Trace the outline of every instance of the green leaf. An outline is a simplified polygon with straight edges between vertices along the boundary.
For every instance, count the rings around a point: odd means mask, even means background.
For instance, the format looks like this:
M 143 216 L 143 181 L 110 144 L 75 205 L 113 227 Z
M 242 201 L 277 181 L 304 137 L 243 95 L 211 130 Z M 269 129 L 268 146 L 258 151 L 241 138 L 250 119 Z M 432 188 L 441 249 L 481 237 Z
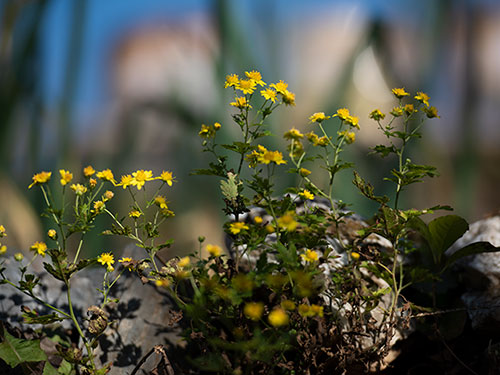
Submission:
M 365 182 L 361 177 L 355 170 L 354 173 L 354 178 L 353 183 L 360 191 L 364 196 L 381 204 L 386 204 L 389 200 L 390 199 L 386 196 L 376 196 L 374 193 L 374 187 L 370 184 Z
M 60 375 L 59 371 L 57 370 L 47 361 L 44 366 L 43 375 Z
M 439 217 L 433 220 L 428 224 L 428 228 L 430 236 L 428 240 L 429 244 L 437 262 L 440 263 L 442 256 L 447 249 L 468 230 L 469 226 L 465 220 L 459 216 L 455 215 L 447 215 L 445 216 Z
M 374 150 L 370 153 L 376 153 L 380 155 L 383 158 L 387 157 L 388 155 L 392 153 L 396 153 L 396 150 L 394 146 L 390 146 L 390 147 L 382 145 L 378 145 L 371 149 Z
M 237 175 L 233 173 L 229 172 L 227 175 L 227 180 L 221 180 L 220 185 L 223 196 L 234 205 L 236 204 L 239 193 L 239 187 L 243 183 L 237 179 Z
M 30 340 L 18 339 L 12 336 L 2 328 L 2 333 L 1 335 L 3 340 L 0 344 L 0 358 L 4 360 L 9 366 L 13 368 L 20 364 L 27 362 L 32 362 L 47 361 L 47 356 L 40 347 L 40 340 Z
M 445 269 L 451 265 L 459 259 L 470 255 L 482 253 L 496 252 L 500 251 L 500 248 L 494 246 L 488 242 L 475 242 L 464 247 L 454 252 L 451 256 L 447 258 L 446 262 Z

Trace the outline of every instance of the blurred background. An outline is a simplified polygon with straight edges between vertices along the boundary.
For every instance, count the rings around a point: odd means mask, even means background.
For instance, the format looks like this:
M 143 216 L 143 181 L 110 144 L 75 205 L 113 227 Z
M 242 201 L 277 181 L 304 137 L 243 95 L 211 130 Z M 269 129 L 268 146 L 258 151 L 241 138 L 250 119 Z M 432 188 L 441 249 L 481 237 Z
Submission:
M 407 190 L 402 207 L 424 208 L 446 203 L 471 222 L 499 212 L 500 203 L 500 2 L 481 0 L 352 0 L 348 1 L 254 0 L 1 0 L 0 15 L 0 222 L 8 229 L 7 246 L 24 250 L 41 237 L 49 224 L 37 214 L 44 206 L 38 189 L 27 190 L 34 172 L 70 169 L 79 180 L 82 168 L 91 163 L 98 171 L 110 167 L 118 177 L 138 169 L 152 169 L 155 174 L 170 169 L 179 181 L 165 193 L 176 216 L 166 224 L 166 237 L 173 237 L 177 243 L 167 256 L 195 251 L 198 235 L 205 235 L 209 243 L 222 243 L 222 214 L 218 179 L 188 175 L 195 168 L 204 168 L 211 159 L 202 153 L 198 133 L 201 123 L 222 122 L 222 140 L 229 141 L 238 134 L 230 119 L 232 91 L 222 89 L 225 75 L 231 73 L 243 75 L 245 70 L 260 70 L 266 82 L 286 81 L 296 96 L 296 107 L 279 109 L 270 119 L 276 147 L 283 147 L 281 135 L 292 126 L 308 132 L 308 116 L 317 111 L 332 113 L 345 106 L 360 118 L 361 128 L 356 143 L 345 152 L 345 159 L 356 162 L 361 176 L 374 183 L 379 193 L 389 193 L 389 186 L 381 181 L 396 161 L 368 156 L 369 148 L 384 140 L 367 114 L 376 107 L 387 113 L 396 104 L 389 89 L 404 86 L 408 92 L 428 92 L 441 117 L 426 122 L 424 138 L 413 144 L 409 155 L 415 163 L 436 165 L 442 176 Z M 343 171 L 335 186 L 335 197 L 353 204 L 352 209 L 369 218 L 375 208 L 353 188 L 351 171 Z M 100 236 L 91 243 L 88 253 L 120 249 L 123 244 Z M 127 206 L 126 199 L 118 197 L 112 204 Z

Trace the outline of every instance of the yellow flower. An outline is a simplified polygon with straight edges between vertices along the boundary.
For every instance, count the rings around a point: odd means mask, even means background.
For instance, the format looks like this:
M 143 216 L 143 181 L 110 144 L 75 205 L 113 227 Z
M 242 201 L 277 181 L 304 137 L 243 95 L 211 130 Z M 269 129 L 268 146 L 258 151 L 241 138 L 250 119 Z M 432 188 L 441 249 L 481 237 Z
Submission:
M 8 248 L 4 245 L 1 245 L 0 243 L 0 255 L 2 255 L 6 253 L 7 249 Z
M 241 231 L 250 229 L 249 228 L 249 226 L 243 222 L 234 222 L 229 225 L 229 231 L 233 234 L 235 235 L 240 233 Z
M 109 252 L 105 252 L 107 253 L 103 253 L 97 257 L 97 261 L 108 268 L 108 269 L 113 267 L 114 262 L 115 263 L 113 254 Z
M 274 103 L 275 103 L 277 96 L 277 92 L 269 88 L 260 91 L 261 96 L 265 98 L 263 99 L 270 100 Z
M 95 188 L 96 184 L 97 186 L 97 182 L 94 178 L 90 178 L 89 183 L 89 187 L 90 185 L 91 189 Z
M 404 107 L 404 112 L 408 115 L 410 115 L 416 112 L 417 112 L 414 108 L 413 104 L 406 104 Z
M 155 280 L 155 284 L 157 287 L 161 287 L 165 288 L 169 286 L 170 284 L 169 280 L 164 278 L 160 278 L 162 279 L 157 279 Z
M 280 305 L 284 310 L 288 310 L 290 311 L 295 310 L 296 306 L 294 302 L 290 300 L 283 300 Z
M 279 218 L 277 219 L 277 223 L 279 227 L 288 231 L 293 231 L 297 228 L 298 224 L 297 220 L 296 222 L 293 215 L 293 211 L 289 211 Z
M 286 312 L 281 308 L 276 308 L 268 315 L 268 320 L 271 325 L 275 327 L 280 327 L 288 324 L 289 320 L 289 318 Z
M 305 253 L 300 255 L 303 260 L 310 263 L 313 262 L 317 261 L 319 259 L 318 254 L 317 252 L 309 249 L 307 249 Z
M 330 140 L 327 136 L 323 136 L 314 140 L 313 141 L 313 145 L 316 146 L 320 146 L 324 147 L 324 146 L 328 145 L 328 144 Z
M 108 190 L 109 191 L 106 191 L 103 195 L 103 201 L 107 201 L 112 199 L 114 197 L 114 193 L 113 192 Z
M 274 229 L 273 225 L 269 224 L 268 223 L 265 227 L 266 232 L 270 233 L 274 233 L 275 231 L 275 227 Z
M 177 264 L 179 268 L 185 268 L 189 266 L 190 264 L 190 258 L 187 256 L 180 259 Z
M 270 84 L 270 87 L 274 88 L 277 92 L 283 95 L 284 95 L 287 90 L 288 84 L 280 80 L 278 83 L 274 84 Z
M 338 132 L 339 137 L 344 137 L 346 141 L 346 143 L 351 144 L 355 141 L 355 133 L 350 131 L 344 130 L 345 131 Z
M 0 237 L 4 237 L 7 236 L 5 229 L 6 228 L 2 225 L 0 225 Z
M 37 240 L 30 248 L 30 250 L 42 256 L 43 257 L 45 257 L 45 253 L 47 249 L 47 245 L 43 242 L 38 242 Z
M 89 165 L 83 169 L 83 172 L 85 177 L 89 177 L 95 174 L 96 171 L 95 171 L 93 167 Z
M 215 130 L 216 129 L 211 126 L 208 126 L 204 124 L 202 124 L 201 127 L 201 129 L 198 134 L 201 138 L 212 138 L 214 137 L 216 133 Z
M 221 128 L 221 124 L 219 122 L 215 122 L 213 126 L 216 131 L 220 129 Z
M 321 122 L 330 118 L 330 116 L 326 116 L 324 112 L 318 112 L 316 113 L 315 113 L 309 117 L 310 122 L 313 123 L 318 122 L 316 123 L 321 123 Z
M 345 121 L 350 125 L 359 129 L 360 129 L 359 122 L 359 118 L 355 116 L 349 116 L 351 115 L 347 116 L 347 117 Z
M 49 229 L 47 233 L 48 237 L 53 240 L 56 240 L 57 238 L 57 234 L 56 230 L 53 229 Z
M 68 171 L 61 169 L 59 172 L 61 177 L 60 182 L 62 186 L 64 186 L 72 180 L 73 176 L 73 174 Z
M 116 186 L 122 186 L 125 190 L 127 187 L 132 185 L 133 179 L 132 175 L 128 174 L 129 175 L 122 175 L 121 178 L 121 182 Z
M 428 95 L 423 92 L 417 92 L 417 94 L 414 98 L 420 102 L 425 104 L 428 108 L 429 104 L 429 100 L 430 98 Z
M 254 91 L 257 84 L 254 80 L 250 79 L 240 79 L 238 84 L 234 87 L 237 89 L 243 92 L 243 94 L 252 94 Z
M 390 113 L 395 117 L 400 117 L 403 113 L 403 109 L 399 107 L 394 107 Z
M 287 105 L 295 106 L 295 94 L 287 90 L 286 89 L 284 93 L 282 93 L 283 102 Z
M 217 257 L 221 255 L 222 254 L 222 250 L 220 246 L 209 244 L 207 244 L 206 247 L 207 252 L 211 255 L 215 257 Z
M 23 254 L 18 252 L 19 253 L 15 253 L 14 255 L 14 259 L 19 262 L 23 260 L 24 259 L 24 255 Z
M 298 307 L 298 311 L 301 316 L 304 317 L 309 317 L 314 316 L 314 312 L 311 309 L 309 305 L 304 304 L 300 304 Z
M 119 261 L 120 263 L 131 262 L 133 261 L 133 259 L 129 257 L 122 257 Z
M 163 171 L 159 177 L 159 179 L 167 183 L 169 185 L 167 186 L 172 186 L 173 182 L 175 182 L 172 172 L 167 171 Z
M 75 192 L 75 194 L 80 196 L 87 192 L 87 187 L 84 186 L 80 184 L 73 184 L 69 187 Z
M 306 177 L 312 173 L 311 171 L 305 168 L 300 168 L 299 171 L 300 176 L 305 177 Z
M 154 202 L 156 205 L 160 207 L 160 209 L 168 209 L 168 204 L 167 206 L 166 198 L 163 196 L 159 195 L 155 197 Z
M 350 254 L 352 259 L 354 260 L 358 260 L 360 258 L 360 254 L 356 252 L 352 251 L 354 252 L 350 252 L 352 253 Z
M 109 181 L 113 183 L 115 182 L 113 173 L 112 172 L 110 169 L 106 169 L 104 170 L 99 172 L 95 175 L 100 179 Z
M 252 108 L 252 106 L 250 105 L 245 97 L 236 97 L 234 102 L 231 102 L 230 105 L 236 107 L 240 109 L 248 108 Z
M 40 185 L 46 183 L 50 180 L 51 174 L 53 172 L 47 172 L 43 171 L 39 173 L 34 175 L 32 178 L 33 182 L 28 186 L 29 190 L 32 186 L 36 185 Z
M 376 121 L 378 121 L 385 118 L 385 114 L 380 111 L 379 109 L 375 109 L 370 113 L 369 118 L 371 118 L 375 120 Z
M 138 210 L 133 210 L 131 211 L 130 211 L 128 215 L 130 216 L 128 217 L 135 218 L 133 219 L 138 218 L 143 214 Z
M 254 222 L 257 224 L 262 224 L 263 221 L 262 217 L 258 216 L 254 217 Z
M 312 194 L 309 190 L 305 189 L 303 191 L 299 192 L 299 196 L 308 200 L 313 200 L 314 198 L 314 194 Z
M 340 110 L 339 108 L 334 116 L 335 117 L 339 117 L 342 121 L 346 121 L 350 115 L 350 113 L 348 109 L 346 108 L 341 108 Z
M 315 305 L 317 304 L 312 304 L 310 307 L 310 311 L 315 315 L 321 317 L 323 317 L 324 313 L 324 309 L 323 306 Z
M 281 164 L 286 164 L 286 160 L 283 160 L 283 156 L 281 152 L 277 151 L 273 151 L 265 150 L 263 153 L 258 156 L 258 161 L 263 164 L 269 164 L 272 162 L 278 165 Z
M 407 92 L 406 92 L 404 88 L 393 88 L 392 91 L 393 94 L 399 99 L 403 98 L 404 96 L 408 96 L 411 95 Z
M 224 87 L 225 88 L 238 85 L 239 79 L 239 78 L 237 74 L 226 75 L 226 79 Z
M 261 317 L 263 313 L 264 309 L 264 304 L 261 302 L 247 302 L 244 307 L 243 311 L 245 316 L 250 319 L 256 321 L 258 321 Z
M 153 175 L 152 171 L 138 170 L 137 171 L 132 173 L 133 178 L 131 184 L 132 182 L 132 185 L 136 186 L 138 190 L 141 190 L 144 185 L 145 185 L 146 181 L 151 181 L 155 179 Z
M 290 140 L 299 140 L 305 136 L 300 132 L 300 131 L 295 128 L 293 128 L 288 131 L 284 133 L 284 138 Z
M 257 84 L 261 86 L 265 86 L 266 84 L 262 79 L 261 73 L 257 71 L 254 70 L 250 72 L 245 72 L 245 76 L 246 75 L 248 79 L 252 80 Z
M 95 201 L 94 204 L 94 212 L 97 214 L 101 212 L 105 209 L 105 205 L 103 201 Z
M 422 111 L 425 112 L 428 118 L 440 118 L 440 116 L 438 114 L 438 110 L 433 106 L 429 107 L 424 107 L 423 106 Z
M 132 271 L 134 266 L 133 261 L 133 259 L 129 257 L 122 257 L 118 262 L 122 264 L 126 268 L 130 271 Z

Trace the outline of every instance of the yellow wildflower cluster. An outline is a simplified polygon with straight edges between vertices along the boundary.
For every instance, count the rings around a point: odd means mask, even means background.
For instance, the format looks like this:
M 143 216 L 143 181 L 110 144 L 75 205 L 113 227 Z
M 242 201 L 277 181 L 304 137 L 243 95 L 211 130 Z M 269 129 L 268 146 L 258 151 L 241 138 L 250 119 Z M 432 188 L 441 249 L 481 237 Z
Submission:
M 45 253 L 47 250 L 47 246 L 44 242 L 40 242 L 36 241 L 30 248 L 30 250 L 37 254 L 43 256 L 41 257 L 45 257 Z
M 208 253 L 212 256 L 217 257 L 221 255 L 222 253 L 222 248 L 219 246 L 211 244 L 207 244 L 206 249 Z
M 0 238 L 7 236 L 5 229 L 6 228 L 2 225 L 0 225 Z M 6 245 L 4 245 L 0 243 L 0 255 L 2 255 L 6 253 L 7 249 Z
M 61 169 L 59 171 L 61 179 L 60 180 L 61 185 L 64 186 L 68 184 L 73 178 L 73 174 L 68 171 Z
M 309 117 L 310 122 L 313 123 L 321 123 L 321 122 L 330 118 L 330 116 L 326 116 L 324 112 L 317 112 L 319 113 L 314 113 L 313 115 Z
M 262 317 L 264 310 L 264 304 L 261 302 L 247 302 L 244 306 L 243 312 L 245 316 L 249 319 L 256 321 L 257 321 Z
M 236 74 L 231 74 L 226 76 L 226 80 L 224 86 L 225 88 L 232 87 L 236 90 L 241 92 L 245 95 L 252 95 L 259 86 L 263 87 L 267 85 L 262 79 L 261 73 L 253 70 L 249 72 L 245 72 L 245 78 L 241 78 Z M 276 102 L 278 95 L 281 95 L 282 102 L 287 105 L 295 105 L 295 94 L 288 90 L 288 84 L 282 81 L 272 84 L 260 91 L 261 96 L 267 101 Z M 252 108 L 249 103 L 247 96 L 237 96 L 234 101 L 229 104 L 240 109 L 247 109 Z
M 253 150 L 251 154 L 246 155 L 246 159 L 249 163 L 249 167 L 254 167 L 258 164 L 263 164 L 267 165 L 271 163 L 274 163 L 278 165 L 282 164 L 286 164 L 286 160 L 283 160 L 283 156 L 281 152 L 277 151 L 271 151 L 259 144 L 257 150 Z
M 299 191 L 299 196 L 305 199 L 309 200 L 313 200 L 314 198 L 314 194 L 312 194 L 309 190 L 305 189 L 303 189 L 300 193 Z
M 297 228 L 298 224 L 298 223 L 294 218 L 294 213 L 293 211 L 289 211 L 277 219 L 277 223 L 279 227 L 287 231 L 293 231 Z
M 236 235 L 240 233 L 241 231 L 250 229 L 249 228 L 249 226 L 243 222 L 234 222 L 229 225 L 229 231 L 234 235 Z
M 341 120 L 349 125 L 358 129 L 360 129 L 359 122 L 359 118 L 355 116 L 352 116 L 347 108 L 342 108 L 337 110 L 336 114 L 333 115 L 333 117 L 337 117 L 341 119 Z
M 302 254 L 300 255 L 303 260 L 310 263 L 313 262 L 317 261 L 319 259 L 318 254 L 317 252 L 313 250 L 307 249 L 304 254 Z
M 310 142 L 314 145 L 312 146 L 317 146 L 324 147 L 328 145 L 330 141 L 330 138 L 326 136 L 319 137 L 317 134 L 312 131 L 308 133 L 307 132 L 306 136 L 309 141 Z
M 103 253 L 97 257 L 97 261 L 107 268 L 107 272 L 112 272 L 114 269 L 113 264 L 115 263 L 114 256 L 112 253 L 108 252 L 104 253 Z
M 204 124 L 202 124 L 201 129 L 198 134 L 201 138 L 205 138 L 207 139 L 216 137 L 215 136 L 217 131 L 221 128 L 221 124 L 218 122 L 216 122 L 212 125 L 208 126 Z
M 344 138 L 346 142 L 346 143 L 351 144 L 355 141 L 355 133 L 351 131 L 346 130 L 338 132 L 339 137 Z
M 308 305 L 304 304 L 300 304 L 298 307 L 298 311 L 301 316 L 304 317 L 315 317 L 313 316 L 323 317 L 324 313 L 324 311 L 323 306 L 315 305 L 317 304 Z
M 51 176 L 51 172 L 47 172 L 43 171 L 42 172 L 35 174 L 32 178 L 33 182 L 28 186 L 29 190 L 32 186 L 37 185 L 41 185 L 46 183 L 50 180 Z

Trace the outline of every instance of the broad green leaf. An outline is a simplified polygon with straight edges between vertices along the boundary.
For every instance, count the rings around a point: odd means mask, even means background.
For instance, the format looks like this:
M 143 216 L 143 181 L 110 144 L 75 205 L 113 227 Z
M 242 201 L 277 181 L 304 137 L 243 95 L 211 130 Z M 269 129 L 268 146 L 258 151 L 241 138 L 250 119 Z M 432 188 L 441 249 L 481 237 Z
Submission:
M 430 235 L 429 244 L 437 262 L 439 263 L 445 251 L 468 230 L 468 224 L 462 217 L 455 215 L 448 215 L 440 217 L 433 220 L 428 224 L 428 228 Z
M 475 242 L 464 247 L 464 248 L 460 249 L 452 254 L 446 261 L 445 269 L 451 265 L 459 259 L 470 255 L 482 253 L 496 252 L 500 251 L 500 248 L 494 246 L 488 242 Z
M 40 347 L 40 340 L 31 340 L 17 339 L 4 330 L 3 329 L 2 337 L 2 341 L 0 344 L 0 358 L 4 360 L 9 366 L 13 368 L 20 364 L 27 362 L 32 362 L 47 361 L 47 356 Z
M 47 360 L 44 365 L 43 375 L 60 375 L 60 374 Z

